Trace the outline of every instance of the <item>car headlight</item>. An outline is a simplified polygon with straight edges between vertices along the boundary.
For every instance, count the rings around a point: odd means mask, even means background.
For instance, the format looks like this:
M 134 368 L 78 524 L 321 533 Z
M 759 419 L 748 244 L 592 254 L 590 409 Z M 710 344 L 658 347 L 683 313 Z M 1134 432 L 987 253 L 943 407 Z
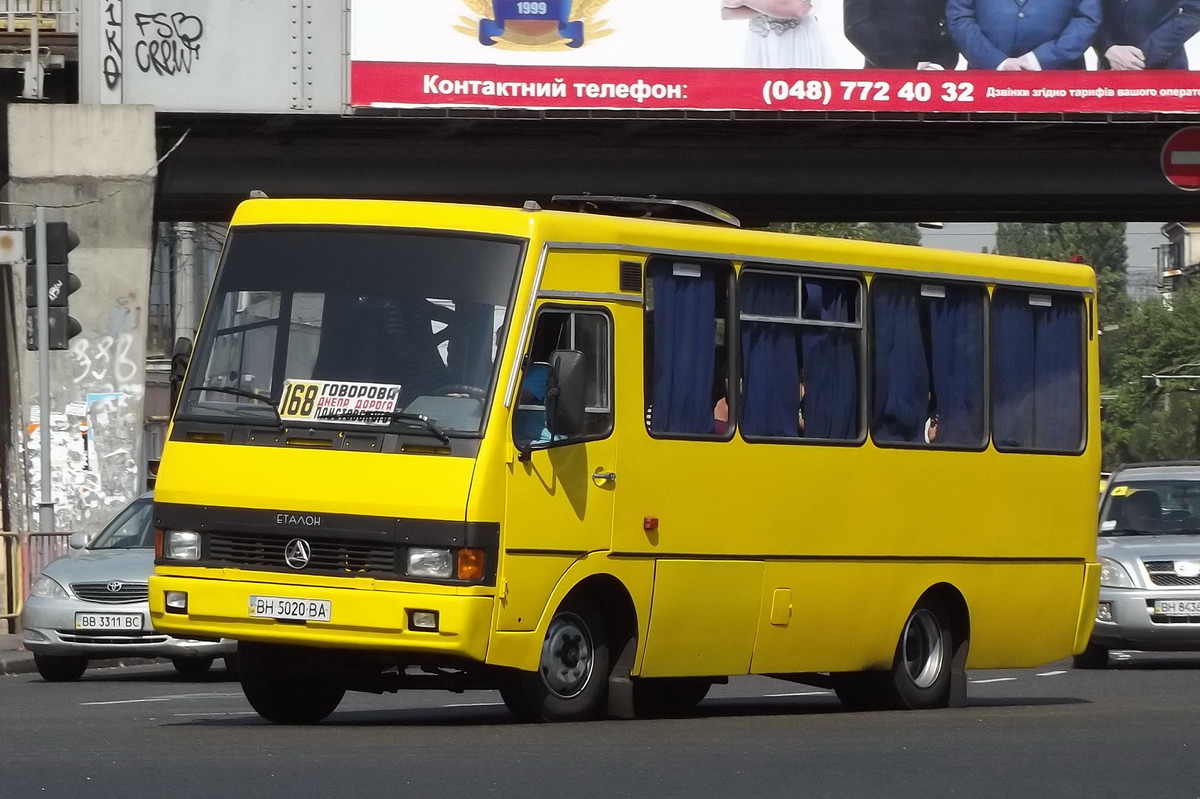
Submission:
M 168 559 L 181 560 L 200 560 L 200 536 L 198 532 L 179 530 L 168 530 L 164 532 L 163 545 L 163 557 Z
M 1101 566 L 1100 584 L 1104 587 L 1117 588 L 1131 588 L 1135 587 L 1129 572 L 1116 560 L 1109 558 L 1102 557 L 1099 559 Z
M 407 573 L 409 576 L 430 578 L 449 578 L 452 573 L 452 561 L 450 549 L 411 547 L 408 551 Z
M 40 574 L 33 582 L 30 588 L 30 596 L 46 598 L 59 598 L 63 599 L 68 598 L 68 594 L 61 584 L 45 574 Z

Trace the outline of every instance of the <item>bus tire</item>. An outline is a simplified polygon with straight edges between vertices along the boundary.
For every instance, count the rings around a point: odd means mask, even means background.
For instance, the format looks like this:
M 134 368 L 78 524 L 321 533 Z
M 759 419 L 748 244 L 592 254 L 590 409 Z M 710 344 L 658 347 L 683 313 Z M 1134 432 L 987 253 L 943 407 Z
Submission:
M 34 654 L 34 660 L 35 666 L 42 679 L 48 682 L 67 682 L 79 680 L 87 669 L 88 659 L 82 656 L 60 655 L 50 655 Z
M 542 647 L 538 670 L 534 672 L 513 672 L 501 686 L 502 698 L 512 713 L 522 720 L 550 722 L 581 721 L 598 717 L 605 708 L 610 665 L 608 636 L 603 617 L 595 602 L 585 596 L 567 598 L 551 619 Z
M 1077 669 L 1104 669 L 1109 667 L 1109 649 L 1090 642 L 1083 652 L 1073 657 L 1073 666 Z
M 950 699 L 952 658 L 955 650 L 949 607 L 940 598 L 933 596 L 921 600 L 911 612 L 903 627 L 898 641 L 891 671 L 883 687 L 883 699 L 886 706 L 901 709 L 926 709 L 948 707 Z
M 241 642 L 238 648 L 237 659 L 240 682 L 245 696 L 256 712 L 266 720 L 281 724 L 314 724 L 321 721 L 334 711 L 345 694 L 345 687 L 337 682 L 332 675 L 319 669 L 311 663 L 299 662 L 289 656 L 286 648 L 264 644 Z
M 634 681 L 634 701 L 637 717 L 670 716 L 686 714 L 700 704 L 707 695 L 713 683 L 710 678 L 641 678 Z

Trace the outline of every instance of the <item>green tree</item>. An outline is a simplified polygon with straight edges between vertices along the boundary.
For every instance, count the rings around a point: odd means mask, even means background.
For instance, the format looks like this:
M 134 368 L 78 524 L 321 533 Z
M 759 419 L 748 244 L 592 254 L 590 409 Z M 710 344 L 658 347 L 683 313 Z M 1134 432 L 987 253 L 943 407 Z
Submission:
M 1155 298 L 1135 305 L 1121 323 L 1122 349 L 1113 366 L 1111 384 L 1105 392 L 1103 427 L 1105 463 L 1110 466 L 1120 462 L 1200 458 L 1200 380 L 1190 379 L 1189 375 L 1200 375 L 1200 286 L 1179 292 L 1169 308 Z
M 791 222 L 771 225 L 769 229 L 788 233 L 850 239 L 914 245 L 921 245 L 920 231 L 915 223 L 874 222 L 870 223 L 808 222 Z

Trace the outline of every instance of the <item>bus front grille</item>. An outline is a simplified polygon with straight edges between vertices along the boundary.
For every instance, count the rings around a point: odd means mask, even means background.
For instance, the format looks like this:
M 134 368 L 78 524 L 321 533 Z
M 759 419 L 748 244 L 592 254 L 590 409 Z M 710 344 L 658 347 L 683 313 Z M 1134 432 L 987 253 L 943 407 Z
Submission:
M 374 576 L 396 578 L 397 548 L 394 544 L 360 541 L 334 540 L 304 537 L 312 549 L 308 563 L 298 570 L 285 561 L 285 549 L 290 539 L 244 533 L 214 532 L 207 535 L 204 560 L 213 565 L 219 565 L 347 576 Z

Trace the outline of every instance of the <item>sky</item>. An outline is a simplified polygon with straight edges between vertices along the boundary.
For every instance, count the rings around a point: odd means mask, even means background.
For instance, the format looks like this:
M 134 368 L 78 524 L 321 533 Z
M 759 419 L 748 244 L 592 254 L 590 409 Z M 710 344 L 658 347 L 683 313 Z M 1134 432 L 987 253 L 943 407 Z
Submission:
M 1151 296 L 1157 293 L 1157 253 L 1154 248 L 1168 241 L 1160 232 L 1164 222 L 1127 222 L 1126 242 L 1129 252 L 1129 291 L 1135 297 Z M 978 252 L 986 246 L 989 250 L 995 245 L 996 223 L 984 222 L 946 223 L 943 230 L 921 229 L 923 246 L 945 249 Z

